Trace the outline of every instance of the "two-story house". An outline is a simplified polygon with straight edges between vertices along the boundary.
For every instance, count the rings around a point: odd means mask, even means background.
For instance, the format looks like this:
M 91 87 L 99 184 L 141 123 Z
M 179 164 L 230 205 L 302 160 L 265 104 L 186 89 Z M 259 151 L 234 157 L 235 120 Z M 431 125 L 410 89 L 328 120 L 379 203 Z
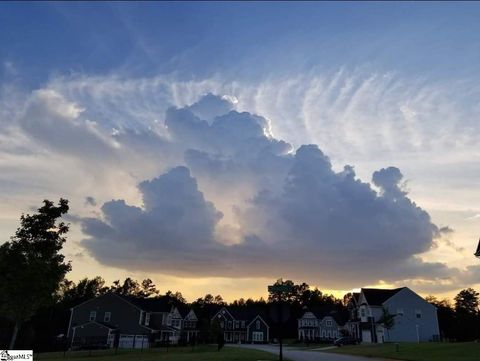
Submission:
M 298 320 L 298 339 L 304 341 L 308 341 L 329 340 L 334 339 L 340 336 L 345 323 L 335 312 L 326 312 L 319 310 L 305 310 L 305 313 Z
M 84 346 L 100 346 L 126 348 L 147 348 L 155 343 L 162 342 L 177 343 L 182 339 L 188 339 L 197 334 L 197 321 L 193 310 L 183 310 L 184 315 L 179 311 L 179 307 L 174 306 L 169 298 L 164 297 L 156 298 L 143 298 L 124 296 L 113 293 L 108 293 L 82 303 L 72 308 L 68 331 L 67 335 L 72 348 L 78 348 Z M 186 322 L 189 327 L 184 327 Z
M 265 343 L 269 342 L 269 331 L 270 327 L 268 323 L 267 324 L 268 317 L 260 311 L 250 308 L 241 307 L 237 308 L 233 307 L 228 308 L 223 307 L 215 313 L 211 320 L 212 326 L 215 324 L 223 335 L 225 342 L 230 343 Z
M 362 288 L 360 293 L 353 296 L 349 303 L 350 316 L 349 329 L 353 336 L 357 337 L 364 343 L 401 342 L 418 342 L 439 340 L 440 334 L 436 308 L 407 287 L 393 289 L 384 289 Z M 385 315 L 394 320 L 389 328 L 385 320 Z

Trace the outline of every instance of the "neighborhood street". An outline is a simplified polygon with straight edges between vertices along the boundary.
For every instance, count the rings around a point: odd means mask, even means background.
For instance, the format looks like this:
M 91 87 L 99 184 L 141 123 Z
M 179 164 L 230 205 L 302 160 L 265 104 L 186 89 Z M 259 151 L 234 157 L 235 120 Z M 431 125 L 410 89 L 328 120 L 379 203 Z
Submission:
M 330 353 L 315 351 L 301 350 L 290 347 L 284 347 L 283 352 L 284 358 L 287 358 L 293 361 L 370 361 L 373 359 L 356 356 L 346 355 L 339 355 Z M 279 345 L 251 344 L 243 344 L 241 345 L 229 345 L 227 346 L 235 347 L 250 348 L 254 349 L 261 350 L 273 353 L 278 354 L 279 350 Z

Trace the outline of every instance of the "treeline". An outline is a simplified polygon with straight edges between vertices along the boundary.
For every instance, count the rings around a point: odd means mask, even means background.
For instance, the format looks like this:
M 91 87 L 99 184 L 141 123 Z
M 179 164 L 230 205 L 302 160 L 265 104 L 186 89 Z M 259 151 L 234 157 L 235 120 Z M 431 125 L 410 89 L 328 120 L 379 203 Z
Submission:
M 461 341 L 480 340 L 480 309 L 479 311 L 480 300 L 479 293 L 470 287 L 459 292 L 455 297 L 453 303 L 447 299 L 440 300 L 433 296 L 427 296 L 425 300 L 437 307 L 437 312 L 442 340 Z
M 85 278 L 75 282 L 66 279 L 62 281 L 57 292 L 52 296 L 51 304 L 41 308 L 28 320 L 22 325 L 15 344 L 16 348 L 33 348 L 38 351 L 48 351 L 62 348 L 60 341 L 67 332 L 71 308 L 86 301 L 107 293 L 112 292 L 126 296 L 156 298 L 166 298 L 173 305 L 186 305 L 192 307 L 199 319 L 200 339 L 207 341 L 210 336 L 212 311 L 224 306 L 232 307 L 237 309 L 246 308 L 254 308 L 256 312 L 270 313 L 271 306 L 276 300 L 272 294 L 267 300 L 260 298 L 255 300 L 251 298 L 246 299 L 242 298 L 229 303 L 225 301 L 221 295 L 207 294 L 188 304 L 180 291 L 168 291 L 162 294 L 150 278 L 139 281 L 127 277 L 122 283 L 119 279 L 108 286 L 102 277 Z M 282 282 L 291 286 L 292 290 L 286 297 L 286 302 L 290 305 L 289 310 L 290 316 L 284 328 L 283 336 L 293 338 L 297 336 L 297 319 L 304 313 L 304 307 L 321 309 L 330 312 L 342 313 L 343 317 L 347 317 L 346 307 L 341 300 L 336 298 L 332 295 L 324 294 L 316 288 L 311 290 L 307 283 L 297 284 L 289 280 Z M 0 318 L 0 334 L 3 335 L 0 341 L 0 347 L 7 347 L 13 326 L 6 318 Z M 274 338 L 278 331 L 277 326 L 272 325 L 272 334 Z

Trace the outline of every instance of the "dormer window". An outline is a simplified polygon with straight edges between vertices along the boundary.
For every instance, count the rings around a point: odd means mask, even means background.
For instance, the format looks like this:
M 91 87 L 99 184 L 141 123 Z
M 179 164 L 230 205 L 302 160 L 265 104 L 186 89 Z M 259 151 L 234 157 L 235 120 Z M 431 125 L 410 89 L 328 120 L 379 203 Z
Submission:
M 89 321 L 95 321 L 96 319 L 96 311 L 91 311 L 89 317 Z
M 111 318 L 111 312 L 105 312 L 104 317 L 104 322 L 110 322 Z

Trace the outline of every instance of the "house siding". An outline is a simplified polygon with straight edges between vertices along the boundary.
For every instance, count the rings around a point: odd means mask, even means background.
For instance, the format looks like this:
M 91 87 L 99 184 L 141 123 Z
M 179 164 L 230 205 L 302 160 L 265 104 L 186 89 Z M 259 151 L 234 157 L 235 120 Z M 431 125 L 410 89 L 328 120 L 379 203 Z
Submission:
M 439 339 L 439 328 L 437 314 L 437 309 L 415 293 L 409 289 L 405 288 L 386 301 L 384 305 L 388 310 L 390 314 L 395 315 L 398 309 L 403 309 L 404 316 L 396 315 L 394 327 L 390 330 L 385 330 L 386 339 L 390 341 L 409 342 L 425 342 Z M 421 318 L 416 317 L 416 310 L 421 311 Z
M 104 323 L 113 328 L 115 328 L 115 332 L 119 334 L 134 334 L 145 335 L 150 333 L 149 329 L 139 325 L 141 310 L 114 294 L 106 294 L 91 300 L 72 308 L 71 320 L 70 327 L 68 331 L 68 337 L 73 337 L 73 330 L 76 326 L 80 326 L 90 322 L 90 313 L 95 310 L 96 314 L 95 321 L 102 323 L 104 322 L 105 312 L 111 312 L 110 321 Z M 77 332 L 74 336 L 77 337 Z
M 247 330 L 247 341 L 253 343 L 265 343 L 269 341 L 269 328 L 267 324 L 265 323 L 261 317 L 258 316 L 254 318 L 254 320 L 248 325 Z M 254 333 L 261 333 L 263 336 L 261 341 L 254 337 Z M 257 321 L 259 321 L 258 326 L 259 326 L 257 329 Z

